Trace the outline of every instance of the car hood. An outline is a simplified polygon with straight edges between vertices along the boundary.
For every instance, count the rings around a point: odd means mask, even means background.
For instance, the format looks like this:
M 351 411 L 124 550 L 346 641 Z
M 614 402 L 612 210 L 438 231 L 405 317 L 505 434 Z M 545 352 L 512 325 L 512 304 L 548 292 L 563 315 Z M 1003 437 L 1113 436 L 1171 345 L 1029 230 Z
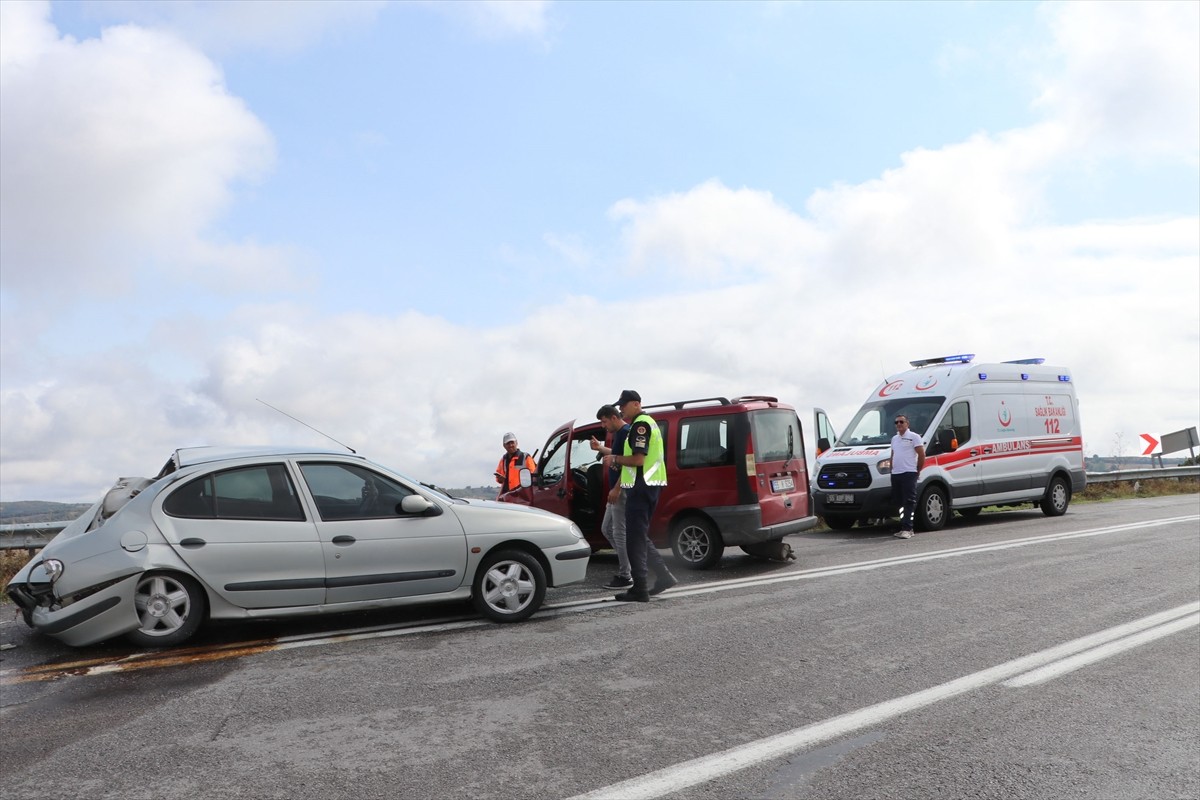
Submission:
M 557 514 L 533 507 L 488 500 L 470 499 L 461 504 L 455 504 L 452 509 L 462 522 L 468 534 L 479 533 L 517 532 L 533 530 L 558 530 L 572 526 L 571 521 Z

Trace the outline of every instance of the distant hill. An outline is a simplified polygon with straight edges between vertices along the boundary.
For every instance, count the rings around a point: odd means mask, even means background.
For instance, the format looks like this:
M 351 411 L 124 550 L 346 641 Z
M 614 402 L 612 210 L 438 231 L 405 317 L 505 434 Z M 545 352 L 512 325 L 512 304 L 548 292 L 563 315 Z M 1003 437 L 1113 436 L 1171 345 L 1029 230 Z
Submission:
M 468 487 L 448 489 L 443 490 L 454 497 L 469 499 L 483 499 L 492 500 L 496 499 L 498 486 L 494 486 Z
M 62 503 L 47 501 L 15 501 L 11 502 L 0 502 L 0 524 L 12 524 L 66 521 L 75 519 L 90 507 L 91 503 Z

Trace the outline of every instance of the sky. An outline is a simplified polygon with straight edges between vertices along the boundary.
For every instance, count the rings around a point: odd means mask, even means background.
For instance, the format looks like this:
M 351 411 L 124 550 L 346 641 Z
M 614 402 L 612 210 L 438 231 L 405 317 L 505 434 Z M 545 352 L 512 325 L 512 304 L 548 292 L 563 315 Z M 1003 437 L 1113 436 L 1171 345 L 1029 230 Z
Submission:
M 196 445 L 333 444 L 266 403 L 395 470 L 447 487 L 489 485 L 506 430 L 531 452 L 563 421 L 593 421 L 597 407 L 633 387 L 648 404 L 710 396 L 773 395 L 801 410 L 823 407 L 841 427 L 883 378 L 918 358 L 967 352 L 986 362 L 1039 356 L 1070 369 L 1078 390 L 1087 454 L 1140 455 L 1141 438 L 1195 426 L 1200 418 L 1200 2 L 318 2 L 163 2 L 0 2 L 0 500 L 93 501 L 120 476 L 154 475 L 176 448 Z

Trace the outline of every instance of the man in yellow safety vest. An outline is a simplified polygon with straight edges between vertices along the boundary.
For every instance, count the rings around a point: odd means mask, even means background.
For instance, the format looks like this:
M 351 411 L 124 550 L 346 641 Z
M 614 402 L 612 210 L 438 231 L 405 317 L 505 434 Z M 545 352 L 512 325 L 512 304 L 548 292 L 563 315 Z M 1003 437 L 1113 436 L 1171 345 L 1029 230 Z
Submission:
M 623 391 L 615 405 L 631 426 L 622 453 L 607 455 L 603 460 L 606 467 L 621 467 L 620 485 L 626 496 L 626 546 L 629 559 L 633 586 L 615 598 L 624 601 L 648 602 L 650 596 L 659 594 L 677 583 L 658 551 L 649 540 L 649 524 L 655 509 L 661 489 L 667 485 L 666 463 L 661 432 L 653 418 L 641 411 L 641 394 L 629 389 Z M 647 588 L 648 565 L 656 573 L 656 580 L 652 588 Z

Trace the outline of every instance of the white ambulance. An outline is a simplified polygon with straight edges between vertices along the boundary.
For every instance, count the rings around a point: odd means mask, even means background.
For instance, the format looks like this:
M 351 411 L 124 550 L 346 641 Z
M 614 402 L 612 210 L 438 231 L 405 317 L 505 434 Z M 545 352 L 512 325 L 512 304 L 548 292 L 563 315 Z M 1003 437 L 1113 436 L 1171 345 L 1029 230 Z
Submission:
M 1072 494 L 1086 487 L 1078 403 L 1070 369 L 1043 365 L 1043 358 L 975 365 L 971 354 L 910 361 L 914 369 L 889 377 L 873 392 L 834 445 L 820 454 L 813 488 L 814 510 L 832 528 L 843 530 L 897 514 L 890 488 L 891 449 L 895 414 L 907 415 L 911 430 L 923 436 L 927 458 L 919 479 L 916 530 L 941 530 L 955 510 L 967 518 L 977 515 L 985 506 L 1038 505 L 1048 517 L 1065 513 Z

